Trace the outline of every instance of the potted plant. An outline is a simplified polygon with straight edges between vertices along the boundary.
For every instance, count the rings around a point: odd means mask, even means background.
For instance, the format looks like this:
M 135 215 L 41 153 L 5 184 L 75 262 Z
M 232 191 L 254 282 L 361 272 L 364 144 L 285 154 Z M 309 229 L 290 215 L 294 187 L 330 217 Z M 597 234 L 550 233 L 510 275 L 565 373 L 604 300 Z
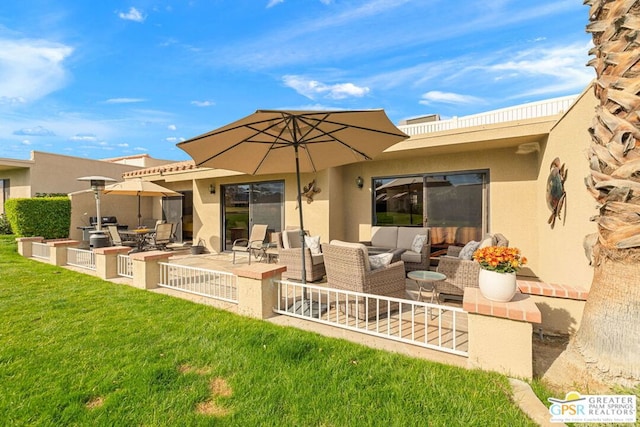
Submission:
M 479 287 L 481 292 L 487 299 L 500 302 L 507 302 L 511 300 L 515 294 L 517 289 L 516 278 L 516 273 L 527 261 L 518 248 L 514 248 L 499 246 L 490 246 L 476 250 L 473 255 L 473 259 L 480 263 L 481 268 L 479 278 Z
M 191 248 L 191 254 L 195 255 L 204 253 L 205 247 L 204 241 L 203 239 L 199 239 L 196 245 L 193 245 Z

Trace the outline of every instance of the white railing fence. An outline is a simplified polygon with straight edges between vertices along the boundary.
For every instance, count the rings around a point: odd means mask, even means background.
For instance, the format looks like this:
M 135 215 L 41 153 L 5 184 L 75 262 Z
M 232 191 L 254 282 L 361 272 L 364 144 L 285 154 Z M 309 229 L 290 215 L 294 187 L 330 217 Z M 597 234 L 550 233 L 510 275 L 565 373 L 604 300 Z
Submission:
M 404 299 L 347 291 L 324 287 L 281 280 L 275 282 L 278 292 L 278 302 L 274 312 L 389 339 L 463 356 L 468 356 L 468 343 L 467 318 L 466 312 L 460 308 Z
M 470 127 L 543 117 L 556 115 L 567 111 L 577 98 L 577 95 L 563 97 L 534 102 L 472 115 L 456 117 L 446 120 L 438 120 L 430 122 L 399 125 L 398 128 L 410 136 Z
M 94 253 L 90 250 L 81 249 L 75 248 L 67 248 L 67 264 L 73 266 L 90 270 L 94 270 L 96 269 Z
M 159 263 L 160 269 L 160 278 L 158 286 L 182 291 L 234 303 L 238 303 L 237 290 L 237 276 L 231 273 L 217 271 L 200 268 L 167 263 Z
M 117 254 L 117 272 L 118 276 L 126 277 L 129 278 L 133 278 L 133 262 L 130 257 L 130 256 L 122 254 Z
M 36 258 L 45 259 L 49 259 L 50 257 L 50 246 L 49 246 L 45 243 L 36 242 L 32 242 L 32 256 Z

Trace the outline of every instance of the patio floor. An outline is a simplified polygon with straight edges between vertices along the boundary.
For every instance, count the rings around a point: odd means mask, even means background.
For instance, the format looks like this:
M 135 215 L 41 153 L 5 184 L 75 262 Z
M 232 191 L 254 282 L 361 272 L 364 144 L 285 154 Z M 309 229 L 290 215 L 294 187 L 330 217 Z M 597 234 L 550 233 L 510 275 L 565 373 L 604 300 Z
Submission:
M 372 347 L 459 366 L 467 366 L 467 358 L 386 338 L 374 336 L 308 320 L 282 315 L 266 319 L 273 323 L 315 332 L 327 336 L 344 339 Z M 194 255 L 182 253 L 177 253 L 169 259 L 170 263 L 219 271 L 232 272 L 236 267 L 249 264 L 247 256 L 238 256 L 234 265 L 232 253 Z M 402 326 L 402 337 L 407 338 L 411 333 L 416 341 L 425 341 L 425 313 L 421 310 L 415 314 L 415 323 L 423 326 L 410 329 L 410 311 L 405 309 L 402 313 L 395 313 L 387 319 L 383 318 L 376 324 L 367 325 L 368 329 L 378 328 L 397 332 Z M 439 324 L 445 331 L 441 341 L 446 344 L 452 340 L 450 313 L 446 313 L 441 320 L 427 315 L 427 342 L 436 344 Z M 234 304 L 220 302 L 213 299 L 168 289 L 158 289 L 157 292 L 164 293 L 229 310 L 235 311 Z M 468 345 L 466 315 L 459 316 L 456 323 L 458 349 L 466 352 Z M 418 297 L 418 288 L 416 282 L 406 278 L 406 287 L 407 299 L 414 300 Z M 333 307 L 323 315 L 323 320 L 344 318 L 344 314 Z M 363 321 L 351 318 L 347 324 L 353 328 L 358 321 L 362 326 Z M 461 302 L 447 301 L 447 305 L 454 307 L 462 307 Z M 431 297 L 430 292 L 423 292 L 423 301 L 429 301 Z M 313 285 L 322 286 L 324 282 L 314 282 Z M 250 263 L 258 262 L 254 257 Z

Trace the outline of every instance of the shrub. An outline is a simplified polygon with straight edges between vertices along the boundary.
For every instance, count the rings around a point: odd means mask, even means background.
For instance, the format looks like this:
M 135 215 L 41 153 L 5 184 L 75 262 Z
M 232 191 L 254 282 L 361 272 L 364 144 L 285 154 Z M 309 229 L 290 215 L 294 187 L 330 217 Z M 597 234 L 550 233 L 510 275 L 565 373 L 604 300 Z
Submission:
M 22 198 L 10 199 L 5 202 L 5 209 L 7 218 L 14 233 L 17 237 L 40 236 L 48 239 L 68 237 L 71 218 L 71 204 L 68 197 L 47 197 L 43 198 Z
M 0 215 L 0 234 L 13 234 L 12 231 L 11 226 L 5 214 L 3 213 L 1 214 Z

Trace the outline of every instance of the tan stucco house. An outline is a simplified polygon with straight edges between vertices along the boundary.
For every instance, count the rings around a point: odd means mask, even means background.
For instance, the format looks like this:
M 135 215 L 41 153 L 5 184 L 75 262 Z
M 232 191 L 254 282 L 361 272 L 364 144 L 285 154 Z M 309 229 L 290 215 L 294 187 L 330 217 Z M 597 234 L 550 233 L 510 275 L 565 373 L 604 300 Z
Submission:
M 350 241 L 369 240 L 371 225 L 425 225 L 432 228 L 432 244 L 434 248 L 452 243 L 465 243 L 486 233 L 501 233 L 529 259 L 528 268 L 521 272 L 546 282 L 588 288 L 593 273 L 583 249 L 583 238 L 596 230 L 589 218 L 595 213 L 595 206 L 583 183 L 589 167 L 585 154 L 590 141 L 588 130 L 597 101 L 590 90 L 579 95 L 521 105 L 471 116 L 441 120 L 436 116 L 408 121 L 398 126 L 411 137 L 391 147 L 374 160 L 323 170 L 313 174 L 303 174 L 302 183 L 314 181 L 320 190 L 311 202 L 303 205 L 305 228 L 325 242 L 335 239 Z M 246 236 L 252 223 L 266 223 L 273 232 L 298 224 L 295 174 L 250 176 L 228 170 L 199 168 L 189 161 L 124 171 L 124 179 L 143 178 L 182 193 L 184 197 L 149 202 L 147 215 L 177 223 L 181 240 L 203 241 L 210 252 L 228 251 L 234 238 Z M 568 172 L 565 184 L 566 202 L 553 226 L 548 222 L 552 215 L 547 203 L 547 185 L 552 164 L 557 157 Z

